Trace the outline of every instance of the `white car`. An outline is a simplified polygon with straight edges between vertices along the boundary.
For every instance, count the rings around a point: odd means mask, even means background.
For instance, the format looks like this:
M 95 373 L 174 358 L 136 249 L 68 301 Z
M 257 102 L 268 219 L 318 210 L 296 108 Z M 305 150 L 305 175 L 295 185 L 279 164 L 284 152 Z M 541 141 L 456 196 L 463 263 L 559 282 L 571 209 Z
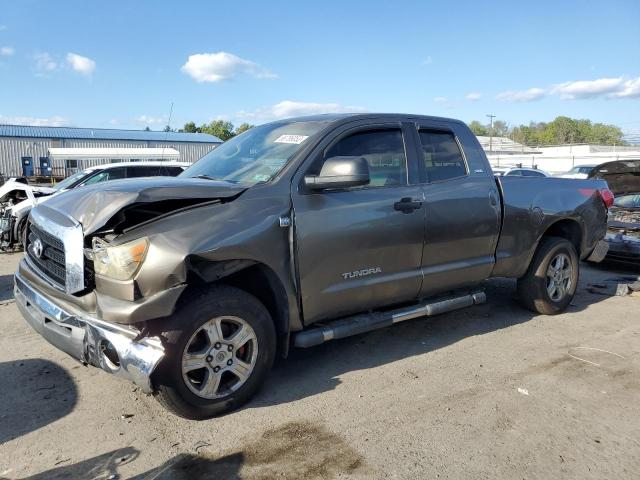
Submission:
M 7 181 L 0 189 L 0 250 L 12 250 L 23 243 L 22 234 L 30 211 L 33 206 L 61 193 L 71 189 L 106 181 L 138 177 L 167 176 L 176 176 L 184 171 L 190 164 L 183 162 L 163 162 L 132 162 L 107 164 L 91 167 L 76 173 L 51 187 L 45 187 L 29 185 L 21 179 Z
M 563 178 L 586 179 L 591 172 L 597 165 L 579 165 L 574 167 L 568 171 L 562 174 L 557 175 L 558 177 Z
M 550 176 L 547 172 L 537 169 L 525 167 L 521 167 L 503 168 L 497 167 L 492 169 L 495 175 L 504 176 L 512 176 L 535 177 L 548 177 Z

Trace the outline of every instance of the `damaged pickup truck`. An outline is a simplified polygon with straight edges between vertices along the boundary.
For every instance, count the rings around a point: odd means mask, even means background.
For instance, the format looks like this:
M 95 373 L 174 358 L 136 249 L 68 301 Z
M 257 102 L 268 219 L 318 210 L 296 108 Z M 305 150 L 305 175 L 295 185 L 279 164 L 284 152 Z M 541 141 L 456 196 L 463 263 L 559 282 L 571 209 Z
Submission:
M 525 177 L 495 177 L 480 145 L 466 125 L 458 120 L 412 115 L 372 114 L 341 114 L 290 119 L 255 127 L 214 149 L 177 178 L 114 181 L 67 192 L 31 210 L 24 255 L 15 277 L 15 299 L 28 324 L 54 345 L 82 362 L 131 380 L 179 416 L 200 419 L 222 414 L 246 402 L 263 382 L 277 354 L 286 356 L 290 346 L 305 347 L 484 302 L 485 295 L 478 286 L 489 277 L 515 277 L 521 304 L 537 313 L 558 314 L 568 306 L 577 287 L 580 259 L 604 257 L 607 210 L 614 198 L 604 181 Z
M 623 160 L 605 163 L 594 168 L 590 174 L 590 178 L 605 180 L 616 198 L 609 211 L 608 230 L 605 239 L 609 245 L 607 259 L 640 265 L 640 160 Z

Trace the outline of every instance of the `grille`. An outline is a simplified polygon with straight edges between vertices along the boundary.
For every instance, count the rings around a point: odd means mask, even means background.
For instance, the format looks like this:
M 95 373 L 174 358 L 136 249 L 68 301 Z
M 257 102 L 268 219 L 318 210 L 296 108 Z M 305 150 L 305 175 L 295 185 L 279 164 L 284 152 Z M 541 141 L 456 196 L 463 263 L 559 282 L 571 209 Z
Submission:
M 66 268 L 64 246 L 61 240 L 30 223 L 28 232 L 27 251 L 30 260 L 52 281 L 63 288 L 66 283 Z M 40 258 L 34 254 L 32 246 L 37 239 L 41 241 L 43 248 Z

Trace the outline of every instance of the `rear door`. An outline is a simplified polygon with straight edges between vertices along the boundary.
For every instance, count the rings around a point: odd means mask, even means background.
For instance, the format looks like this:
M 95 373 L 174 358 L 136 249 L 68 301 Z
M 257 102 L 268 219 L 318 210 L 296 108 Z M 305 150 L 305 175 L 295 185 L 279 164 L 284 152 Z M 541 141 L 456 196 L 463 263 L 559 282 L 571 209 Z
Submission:
M 419 162 L 424 180 L 425 204 L 425 243 L 422 261 L 424 278 L 420 296 L 428 296 L 439 292 L 474 284 L 488 277 L 493 269 L 495 249 L 499 233 L 501 218 L 499 194 L 494 177 L 489 167 L 478 156 L 478 151 L 466 155 L 461 146 L 462 142 L 458 135 L 468 135 L 463 125 L 425 122 L 417 124 L 415 132 L 417 139 Z
M 342 128 L 332 134 L 321 143 L 310 166 L 303 166 L 298 181 L 306 174 L 317 174 L 326 159 L 337 155 L 361 156 L 368 160 L 371 176 L 371 185 L 334 191 L 314 192 L 306 191 L 301 181 L 293 191 L 295 242 L 303 312 L 306 323 L 376 308 L 417 298 L 422 280 L 421 265 L 424 223 L 423 188 L 417 179 L 415 148 L 410 124 L 393 123 L 369 124 Z M 415 209 L 406 209 L 396 205 L 404 199 L 415 201 Z

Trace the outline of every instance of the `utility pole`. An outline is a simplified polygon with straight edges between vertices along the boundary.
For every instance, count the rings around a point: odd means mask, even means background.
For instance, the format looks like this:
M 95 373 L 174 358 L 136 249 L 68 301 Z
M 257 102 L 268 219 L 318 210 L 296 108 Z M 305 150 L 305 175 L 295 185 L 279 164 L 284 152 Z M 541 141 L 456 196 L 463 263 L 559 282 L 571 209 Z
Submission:
M 493 132 L 493 118 L 495 118 L 495 115 L 491 114 L 487 114 L 486 116 L 490 118 L 490 129 L 489 134 L 490 132 L 490 138 L 489 151 L 492 152 L 492 148 Z

